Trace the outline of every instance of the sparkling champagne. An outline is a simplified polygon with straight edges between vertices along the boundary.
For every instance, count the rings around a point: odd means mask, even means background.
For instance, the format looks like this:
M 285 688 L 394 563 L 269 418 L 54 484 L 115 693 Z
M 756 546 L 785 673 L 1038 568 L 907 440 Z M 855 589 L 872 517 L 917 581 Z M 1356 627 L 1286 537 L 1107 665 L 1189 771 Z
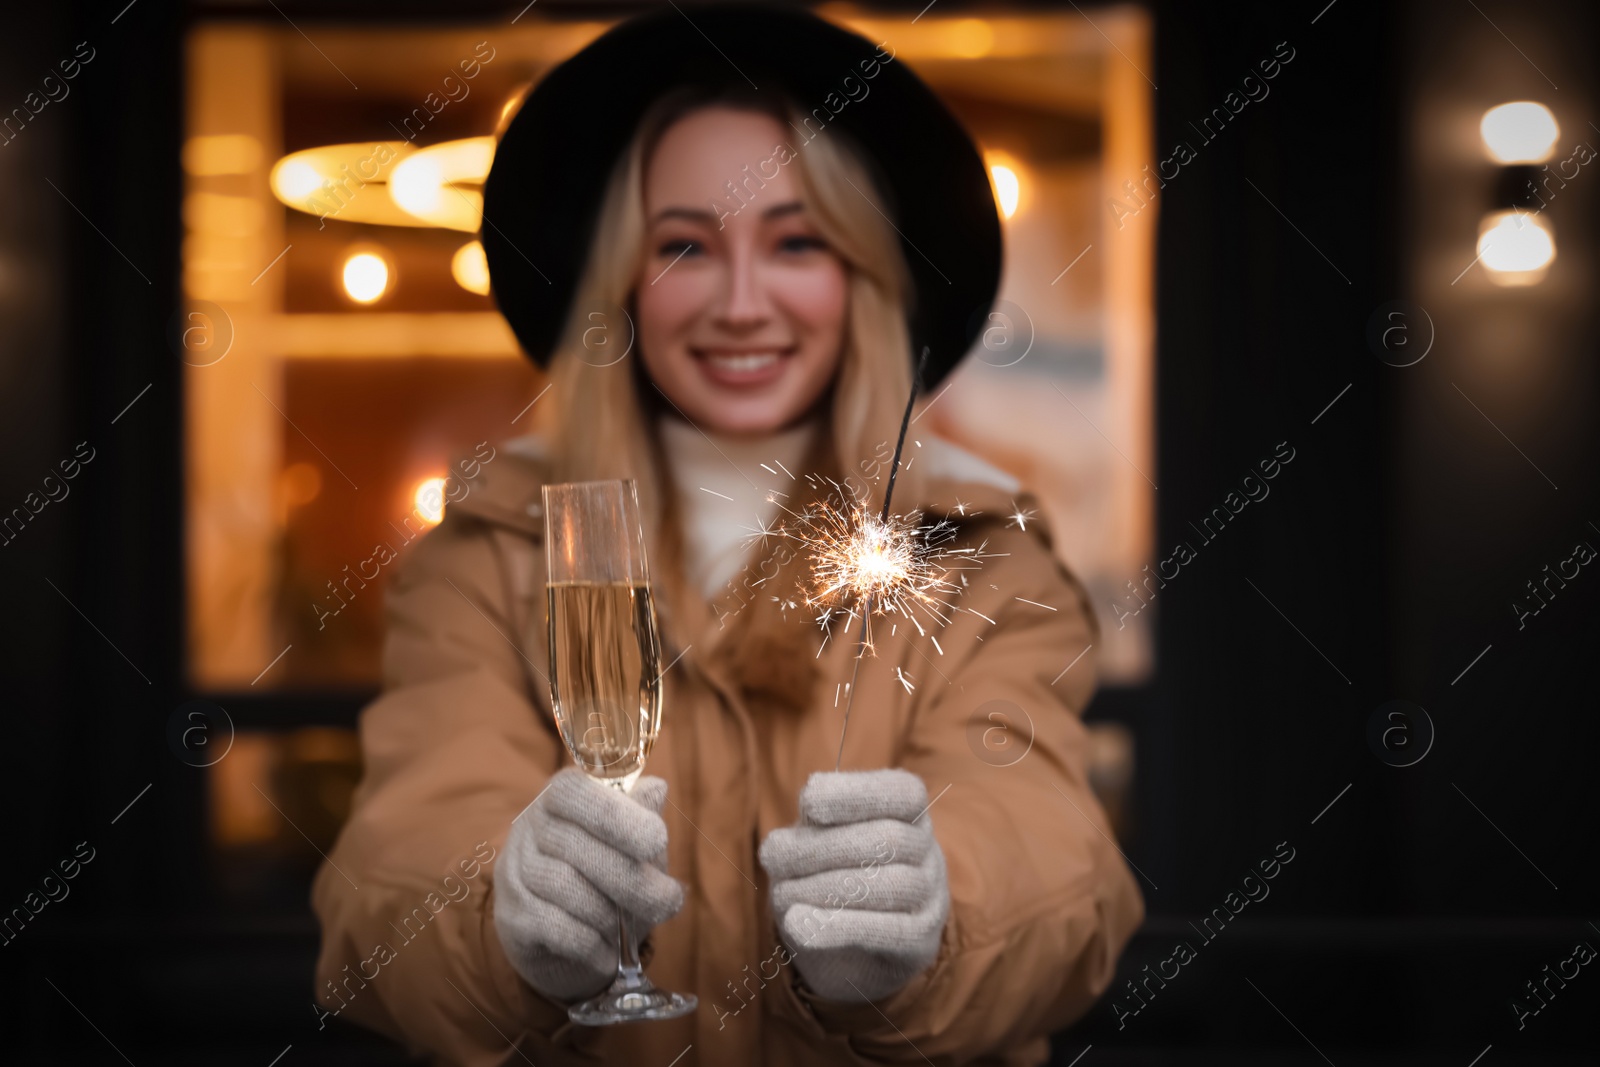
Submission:
M 629 478 L 542 485 L 551 699 L 554 715 L 568 749 L 586 776 L 626 791 L 641 775 L 660 726 L 662 707 L 661 650 L 650 586 L 645 536 L 637 485 Z M 585 1027 L 683 1016 L 697 1008 L 697 996 L 658 989 L 643 972 L 634 920 L 617 904 L 618 952 L 617 976 L 608 989 L 567 1009 L 568 1019 Z
M 630 787 L 642 771 L 660 726 L 662 703 L 660 646 L 651 591 L 647 584 L 560 582 L 548 585 L 550 659 L 554 712 L 563 740 L 586 773 L 625 789 Z

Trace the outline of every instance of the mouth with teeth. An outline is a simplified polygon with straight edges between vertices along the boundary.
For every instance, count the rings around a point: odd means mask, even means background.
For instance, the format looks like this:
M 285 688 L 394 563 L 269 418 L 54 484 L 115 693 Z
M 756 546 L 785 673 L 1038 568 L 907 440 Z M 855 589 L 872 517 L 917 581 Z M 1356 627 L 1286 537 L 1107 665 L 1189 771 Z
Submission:
M 732 388 L 748 388 L 766 385 L 782 375 L 787 363 L 796 353 L 797 346 L 759 348 L 691 348 L 690 351 L 704 375 L 714 384 Z

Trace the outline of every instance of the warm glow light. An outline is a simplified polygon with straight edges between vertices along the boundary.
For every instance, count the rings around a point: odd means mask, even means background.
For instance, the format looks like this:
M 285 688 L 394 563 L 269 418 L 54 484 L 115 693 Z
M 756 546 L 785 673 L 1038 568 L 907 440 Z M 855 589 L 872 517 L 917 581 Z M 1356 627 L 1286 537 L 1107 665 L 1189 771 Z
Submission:
M 1533 216 L 1516 212 L 1502 212 L 1485 217 L 1477 245 L 1478 255 L 1495 283 L 1509 286 L 1534 284 L 1541 279 L 1555 256 L 1553 236 L 1547 228 Z
M 205 176 L 248 173 L 260 164 L 263 152 L 261 142 L 253 136 L 242 134 L 199 135 L 188 138 L 184 143 L 182 156 L 184 169 L 190 174 Z
M 342 280 L 345 291 L 353 300 L 364 304 L 373 303 L 383 296 L 389 286 L 390 274 L 388 265 L 382 256 L 372 252 L 361 252 L 352 255 L 345 261 L 342 272 Z
M 999 204 L 1005 219 L 1013 216 L 1017 207 L 1020 189 L 1020 183 L 1015 171 L 1004 165 L 997 164 L 990 167 L 990 171 Z
M 184 197 L 182 209 L 184 223 L 192 231 L 206 234 L 213 237 L 238 237 L 251 235 L 260 231 L 265 221 L 265 213 L 262 201 L 254 197 L 231 195 L 193 190 Z
M 491 166 L 496 142 L 493 137 L 485 136 L 445 142 L 416 151 L 394 168 L 389 177 L 389 192 L 395 203 L 415 218 L 436 226 L 476 232 L 481 224 L 482 194 L 480 189 L 460 187 L 464 185 L 481 186 Z
M 430 524 L 436 524 L 442 521 L 444 513 L 444 491 L 447 479 L 440 477 L 431 477 L 419 482 L 414 491 L 414 501 L 417 514 Z
M 1004 218 L 1010 219 L 1017 211 L 1021 201 L 1023 166 L 1015 159 L 1004 151 L 984 150 L 983 157 L 990 174 L 993 193 Z
M 452 257 L 451 266 L 452 275 L 458 284 L 468 291 L 486 296 L 490 291 L 490 279 L 484 250 L 480 242 L 474 240 L 462 246 Z
M 318 496 L 322 487 L 322 480 L 320 471 L 315 464 L 301 461 L 290 465 L 281 472 L 280 484 L 285 504 L 289 507 L 298 507 L 310 502 Z
M 498 128 L 503 128 L 523 102 L 527 91 L 527 86 L 509 97 L 502 106 L 498 121 Z
M 949 53 L 961 58 L 979 58 L 989 54 L 994 44 L 994 31 L 987 21 L 975 18 L 966 18 L 953 21 L 948 27 L 946 40 Z
M 444 178 L 437 159 L 420 154 L 396 167 L 390 183 L 390 193 L 395 202 L 404 210 L 421 217 L 437 212 L 443 196 Z
M 302 202 L 317 192 L 323 181 L 321 174 L 308 160 L 289 157 L 280 162 L 273 170 L 271 180 L 275 194 L 286 202 Z
M 1559 127 L 1552 113 L 1545 105 L 1530 101 L 1518 101 L 1500 105 L 1487 111 L 1481 120 L 1480 131 L 1489 153 L 1496 161 L 1504 164 L 1537 163 L 1548 160 L 1559 134 Z
M 385 192 L 385 185 L 398 162 L 414 152 L 414 146 L 406 142 L 370 142 L 328 145 L 294 152 L 279 159 L 271 170 L 269 184 L 277 200 L 292 208 L 327 220 L 386 225 L 417 226 L 428 225 L 400 208 Z

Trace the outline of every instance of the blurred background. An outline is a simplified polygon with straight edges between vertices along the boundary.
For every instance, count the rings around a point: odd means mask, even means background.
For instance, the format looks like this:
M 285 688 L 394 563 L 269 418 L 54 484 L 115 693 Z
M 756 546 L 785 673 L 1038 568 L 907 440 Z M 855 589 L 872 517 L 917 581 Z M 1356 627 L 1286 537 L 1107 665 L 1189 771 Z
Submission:
M 1086 580 L 1102 629 L 1094 775 L 1151 913 L 1106 1000 L 1054 1044 L 1056 1063 L 1593 1063 L 1600 977 L 1548 978 L 1581 940 L 1598 946 L 1593 649 L 1600 578 L 1586 576 L 1600 538 L 1595 320 L 1600 99 L 1592 58 L 1600 14 L 1579 2 L 989 3 L 815 4 L 817 12 L 894 47 L 950 105 L 983 147 L 1007 230 L 1002 298 L 967 364 L 923 406 L 926 424 L 1035 487 L 1063 558 Z M 494 309 L 474 232 L 495 134 L 531 83 L 641 3 L 74 2 L 10 13 L 0 46 L 0 562 L 9 729 L 0 760 L 7 824 L 0 937 L 13 1020 L 2 1040 L 18 1061 L 248 1063 L 410 1063 L 402 1051 L 346 1025 L 312 1025 L 310 877 L 345 817 L 361 763 L 354 722 L 377 688 L 386 544 L 400 550 L 439 520 L 451 471 L 522 433 L 543 384 Z M 1295 859 L 1214 943 L 1195 926 L 1285 841 Z M 1155 969 L 1185 939 L 1201 951 L 1143 1010 L 1122 983 Z M 73 856 L 83 865 L 63 895 L 42 880 Z

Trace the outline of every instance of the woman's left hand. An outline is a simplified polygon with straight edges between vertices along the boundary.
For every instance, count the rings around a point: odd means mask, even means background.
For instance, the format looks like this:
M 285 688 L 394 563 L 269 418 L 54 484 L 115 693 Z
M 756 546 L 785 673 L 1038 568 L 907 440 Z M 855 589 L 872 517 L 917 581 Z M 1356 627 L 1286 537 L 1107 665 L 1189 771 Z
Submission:
M 925 785 L 917 775 L 897 768 L 862 772 L 815 772 L 800 793 L 798 825 L 773 831 L 761 845 L 758 858 L 771 879 L 771 908 L 802 977 L 814 992 L 827 999 L 856 1002 L 878 1000 L 899 990 L 936 959 L 950 906 L 945 860 L 926 813 L 929 804 Z

